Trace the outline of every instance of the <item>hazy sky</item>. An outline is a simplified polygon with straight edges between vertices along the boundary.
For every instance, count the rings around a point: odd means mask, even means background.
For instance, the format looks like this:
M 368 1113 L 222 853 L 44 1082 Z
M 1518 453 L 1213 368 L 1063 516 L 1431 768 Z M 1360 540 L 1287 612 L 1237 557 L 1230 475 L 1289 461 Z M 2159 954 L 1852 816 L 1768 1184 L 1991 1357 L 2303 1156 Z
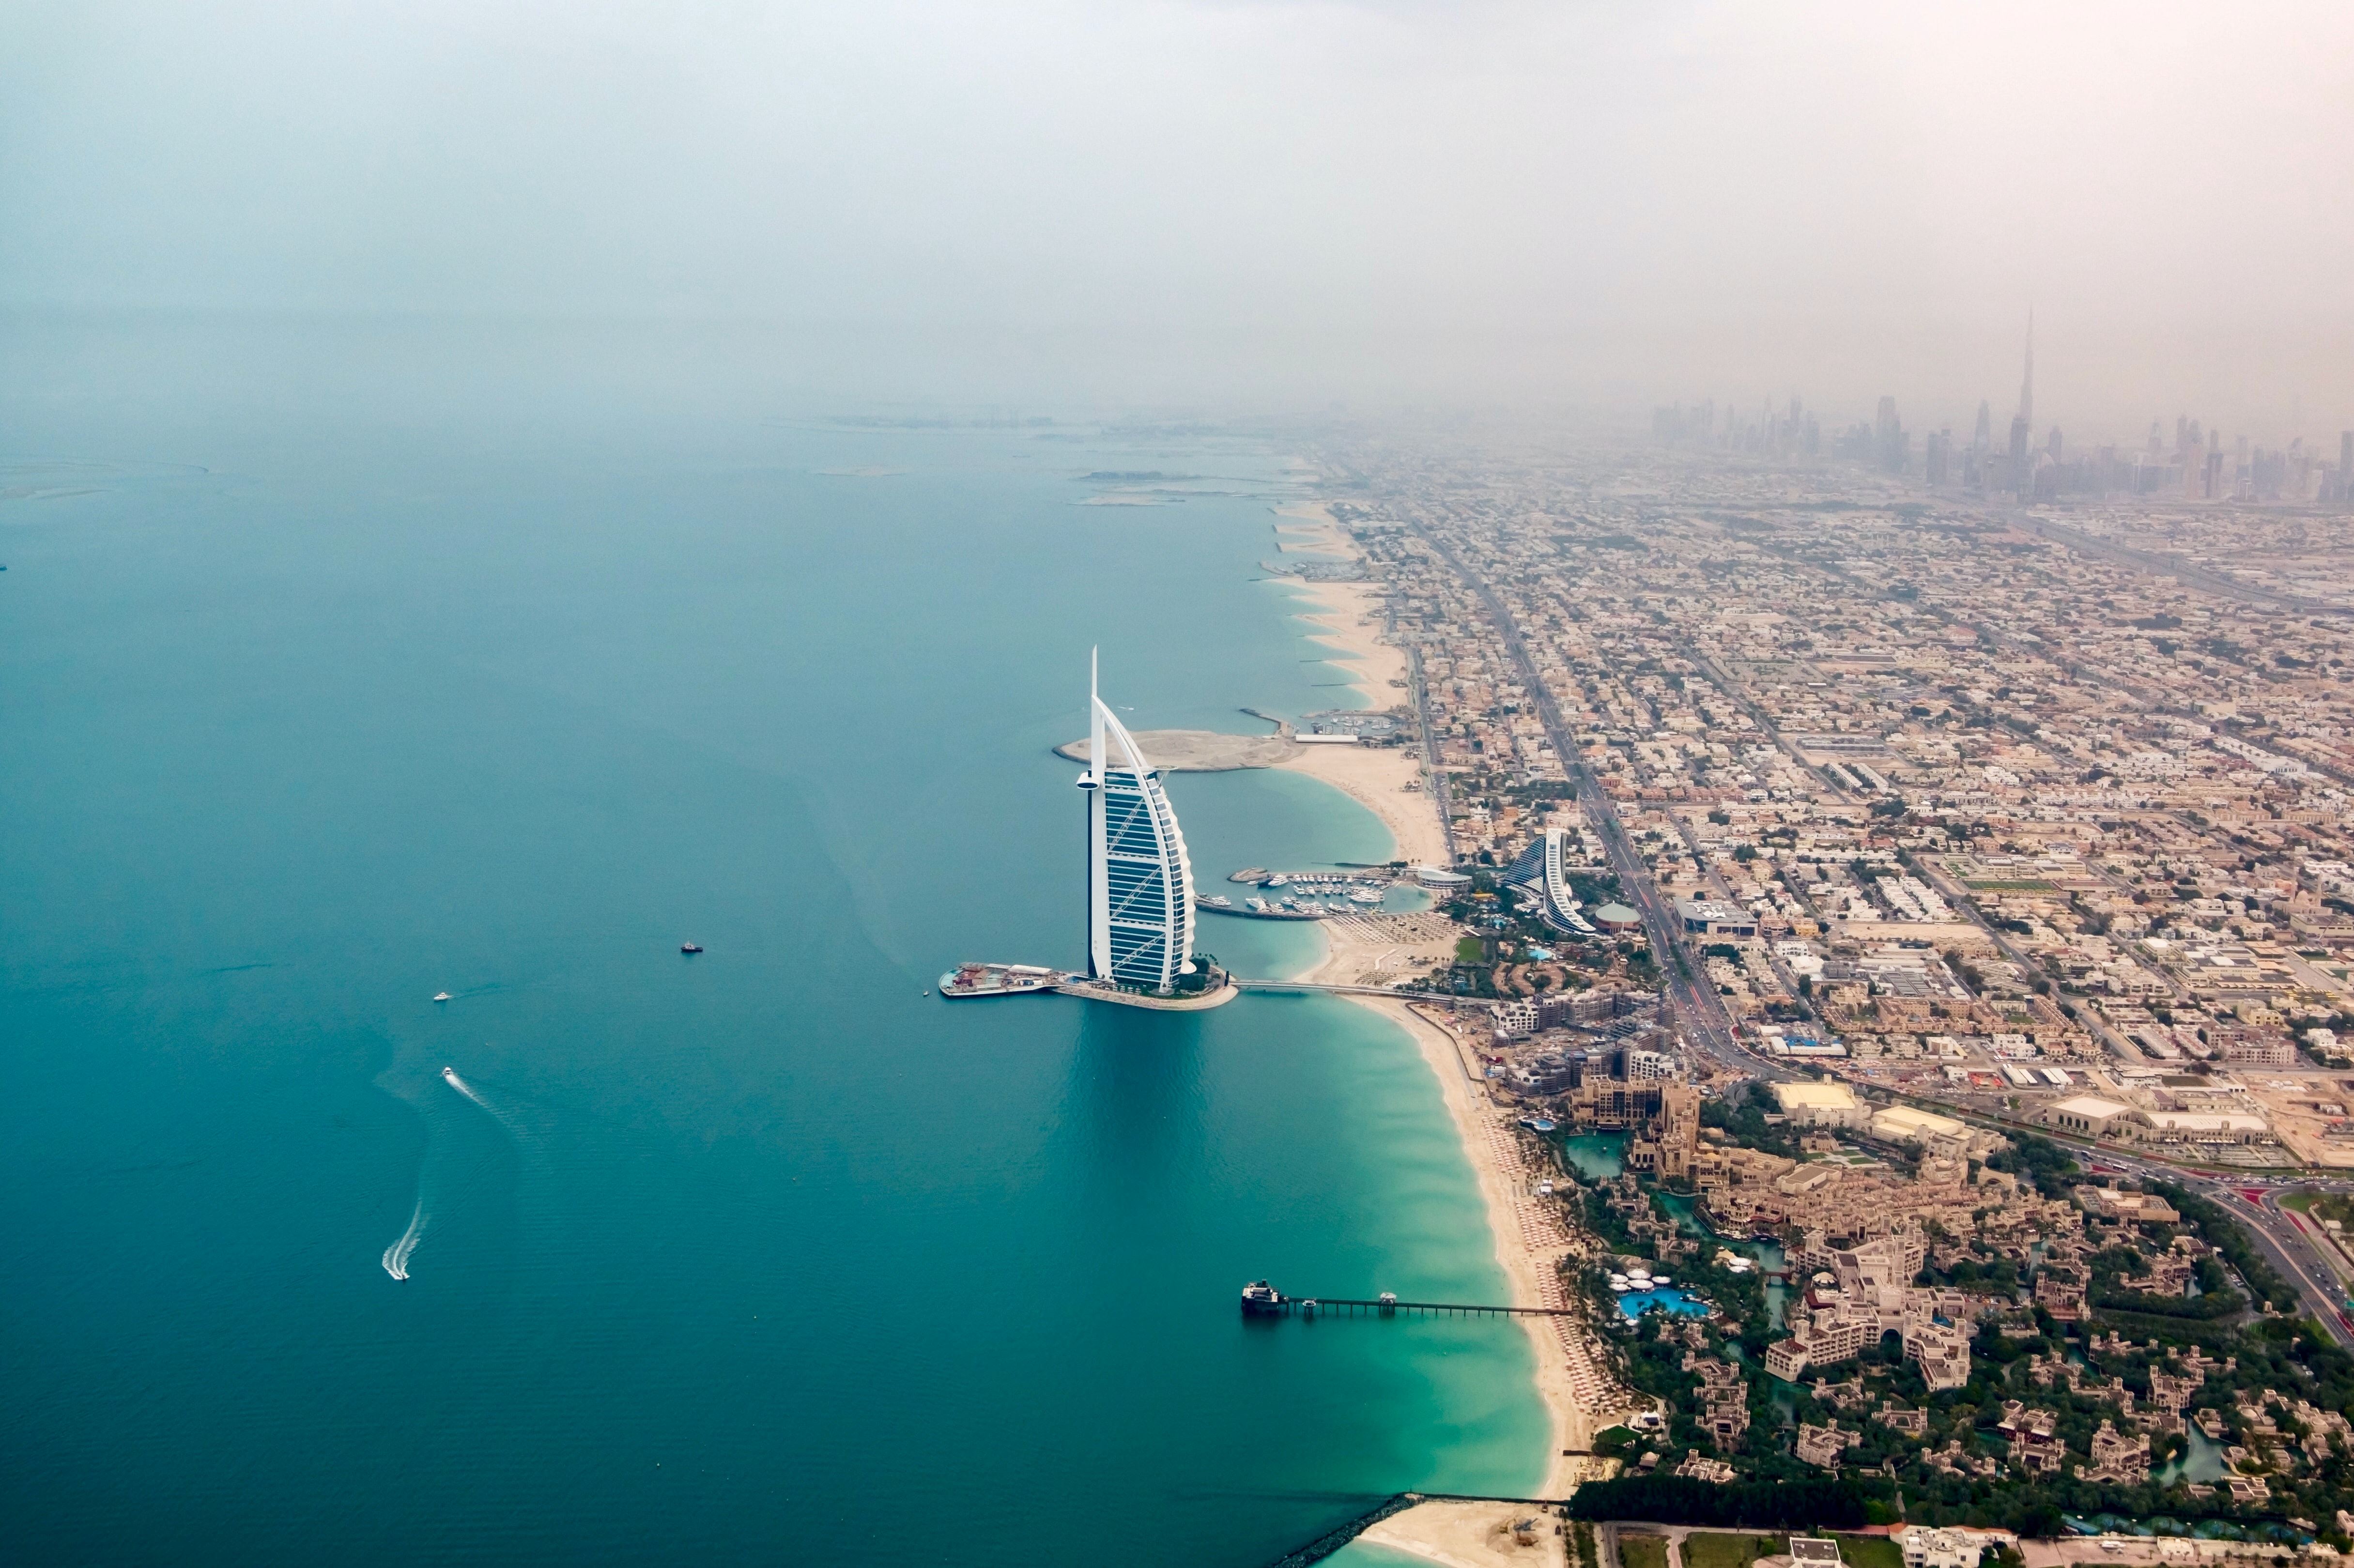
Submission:
M 873 389 L 1159 397 L 1285 400 L 1802 395 L 1841 414 L 1892 391 L 1918 422 L 1963 420 L 1981 395 L 2009 417 L 2026 311 L 2039 318 L 2039 414 L 2118 428 L 2181 410 L 2313 435 L 2354 422 L 2354 5 L 1459 4 L 659 4 L 138 5 L 12 0 L 0 16 L 0 303 L 757 317 Z

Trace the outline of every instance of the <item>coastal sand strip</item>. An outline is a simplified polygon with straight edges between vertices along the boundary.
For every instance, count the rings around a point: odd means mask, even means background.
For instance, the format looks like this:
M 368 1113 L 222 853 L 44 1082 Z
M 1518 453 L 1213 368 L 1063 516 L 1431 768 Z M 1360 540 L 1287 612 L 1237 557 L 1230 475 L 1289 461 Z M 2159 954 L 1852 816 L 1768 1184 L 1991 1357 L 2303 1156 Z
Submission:
M 1564 1261 L 1591 1244 L 1564 1225 L 1557 1202 L 1536 1196 L 1533 1186 L 1555 1173 L 1538 1163 L 1511 1118 L 1490 1099 L 1483 1081 L 1453 1034 L 1401 999 L 1353 995 L 1348 1000 L 1386 1014 L 1408 1032 L 1434 1073 L 1479 1187 L 1496 1251 L 1515 1305 L 1562 1308 L 1575 1305 L 1559 1270 Z M 1638 1403 L 1614 1374 L 1593 1326 L 1581 1317 L 1521 1318 L 1537 1361 L 1536 1383 L 1551 1427 L 1543 1497 L 1564 1497 L 1579 1481 L 1615 1474 L 1617 1463 L 1567 1454 L 1590 1449 L 1595 1435 L 1628 1416 Z M 1373 812 L 1391 832 L 1396 856 L 1416 863 L 1448 863 L 1445 836 L 1416 753 L 1405 747 L 1305 747 L 1284 765 L 1332 785 Z M 1511 1546 L 1506 1526 L 1529 1510 L 1518 1505 L 1432 1503 L 1393 1516 L 1365 1537 L 1436 1563 L 1462 1565 L 1565 1562 L 1565 1542 L 1546 1528 L 1535 1552 Z M 1364 916 L 1318 923 L 1328 946 L 1324 959 L 1302 978 L 1328 983 L 1353 983 L 1376 964 L 1414 970 L 1451 957 L 1455 931 L 1444 918 Z M 1405 667 L 1403 652 L 1380 642 L 1372 589 L 1361 584 L 1301 584 L 1299 590 L 1327 608 L 1313 620 L 1373 706 L 1396 704 Z M 1336 550 L 1355 548 L 1336 528 Z M 1331 523 L 1318 507 L 1313 520 Z
M 1532 1170 L 1517 1128 L 1494 1104 L 1454 1035 L 1400 1000 L 1359 996 L 1349 999 L 1384 1012 L 1408 1031 L 1436 1075 L 1482 1193 L 1498 1255 L 1518 1305 L 1570 1306 L 1559 1265 L 1580 1243 L 1564 1229 L 1553 1201 L 1537 1199 L 1532 1185 L 1553 1172 Z M 1632 1404 L 1584 1320 L 1571 1318 L 1522 1319 L 1537 1354 L 1539 1390 L 1554 1428 L 1548 1486 L 1566 1488 L 1581 1471 L 1561 1450 L 1590 1448 L 1593 1434 L 1615 1423 Z M 1418 762 L 1399 749 L 1330 747 L 1310 748 L 1299 766 L 1377 812 L 1408 859 L 1445 862 L 1444 844 L 1430 796 L 1397 789 L 1404 778 L 1419 776 Z M 1452 928 L 1437 916 L 1393 928 L 1393 917 L 1367 916 L 1320 922 L 1327 956 L 1302 978 L 1327 983 L 1352 983 L 1371 964 L 1398 958 L 1402 968 L 1443 961 L 1452 952 Z M 1326 759 L 1347 759 L 1352 766 L 1331 767 Z

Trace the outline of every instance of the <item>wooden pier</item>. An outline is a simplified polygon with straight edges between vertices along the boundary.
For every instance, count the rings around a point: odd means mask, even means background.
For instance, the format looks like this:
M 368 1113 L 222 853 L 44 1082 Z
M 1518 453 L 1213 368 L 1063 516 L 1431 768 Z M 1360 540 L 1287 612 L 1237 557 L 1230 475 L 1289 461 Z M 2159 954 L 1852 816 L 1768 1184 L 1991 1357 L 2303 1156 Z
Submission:
M 1584 1308 L 1537 1308 L 1504 1305 L 1447 1303 L 1402 1300 L 1387 1294 L 1373 1299 L 1323 1298 L 1294 1298 L 1272 1291 L 1263 1298 L 1246 1295 L 1241 1305 L 1244 1315 L 1254 1317 L 1313 1317 L 1325 1314 L 1393 1316 L 1402 1313 L 1435 1316 L 1473 1317 L 1496 1316 L 1580 1317 L 1586 1314 Z

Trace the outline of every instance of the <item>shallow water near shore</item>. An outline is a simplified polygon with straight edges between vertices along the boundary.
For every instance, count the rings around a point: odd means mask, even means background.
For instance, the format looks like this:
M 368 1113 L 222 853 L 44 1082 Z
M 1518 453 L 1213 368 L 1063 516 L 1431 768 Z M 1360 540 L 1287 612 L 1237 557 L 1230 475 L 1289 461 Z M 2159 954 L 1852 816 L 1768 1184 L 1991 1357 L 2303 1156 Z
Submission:
M 1080 732 L 1088 645 L 1101 642 L 1106 692 L 1138 727 L 1249 727 L 1243 705 L 1293 714 L 1344 701 L 1278 586 L 1255 581 L 1284 480 L 1276 450 L 1196 434 L 846 429 L 723 408 L 447 418 L 334 386 L 316 399 L 5 394 L 0 604 L 11 741 L 0 750 L 0 1052 L 14 1086 L 0 1118 L 0 1553 L 15 1561 L 453 1562 L 1261 1563 L 1397 1489 L 1525 1492 L 1542 1471 L 1546 1430 L 1522 1334 L 1479 1321 L 1242 1323 L 1235 1289 L 1262 1274 L 1305 1293 L 1501 1298 L 1479 1193 L 1427 1067 L 1398 1028 L 1335 999 L 1248 997 L 1206 1015 L 1146 1014 L 1047 998 L 950 1004 L 923 994 L 959 959 L 1078 962 L 1079 795 L 1050 747 Z M 1371 814 L 1297 774 L 1245 772 L 1172 781 L 1204 887 L 1237 866 L 1388 858 Z M 1312 931 L 1204 916 L 1200 942 L 1241 973 L 1285 973 L 1313 960 Z M 1207 475 L 1179 505 L 1084 507 L 1102 471 Z

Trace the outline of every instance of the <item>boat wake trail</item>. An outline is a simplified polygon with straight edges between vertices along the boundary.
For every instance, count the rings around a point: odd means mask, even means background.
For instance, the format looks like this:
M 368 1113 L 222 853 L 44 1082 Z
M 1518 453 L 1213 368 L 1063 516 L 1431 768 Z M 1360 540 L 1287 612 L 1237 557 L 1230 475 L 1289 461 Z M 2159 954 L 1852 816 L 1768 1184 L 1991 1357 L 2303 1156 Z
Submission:
M 452 1088 L 497 1118 L 499 1114 L 483 1097 L 463 1080 L 452 1067 L 445 1066 L 441 1070 L 441 1076 Z
M 408 1228 L 398 1239 L 385 1250 L 382 1258 L 382 1266 L 394 1280 L 408 1279 L 408 1262 L 422 1237 L 429 1219 L 421 1194 Z
M 502 1184 L 513 1187 L 517 1200 L 529 1213 L 523 1224 L 523 1241 L 531 1247 L 545 1244 L 546 1215 L 540 1213 L 549 1165 L 549 1143 L 555 1130 L 553 1117 L 529 1098 L 479 1087 L 449 1065 L 438 1067 L 439 1080 L 472 1105 L 469 1109 L 432 1088 L 435 1070 L 412 1057 L 408 1065 L 390 1068 L 376 1080 L 379 1087 L 408 1105 L 421 1121 L 425 1142 L 412 1214 L 405 1232 L 381 1253 L 381 1266 L 393 1280 L 411 1279 L 417 1250 L 430 1227 L 438 1246 L 455 1245 L 463 1253 L 479 1236 L 482 1216 L 497 1213 Z
M 494 1096 L 462 1078 L 452 1067 L 443 1066 L 440 1076 L 452 1088 L 488 1114 L 498 1125 L 529 1163 L 541 1156 L 547 1131 L 544 1117 L 534 1114 L 529 1107 L 519 1110 L 503 1089 Z

